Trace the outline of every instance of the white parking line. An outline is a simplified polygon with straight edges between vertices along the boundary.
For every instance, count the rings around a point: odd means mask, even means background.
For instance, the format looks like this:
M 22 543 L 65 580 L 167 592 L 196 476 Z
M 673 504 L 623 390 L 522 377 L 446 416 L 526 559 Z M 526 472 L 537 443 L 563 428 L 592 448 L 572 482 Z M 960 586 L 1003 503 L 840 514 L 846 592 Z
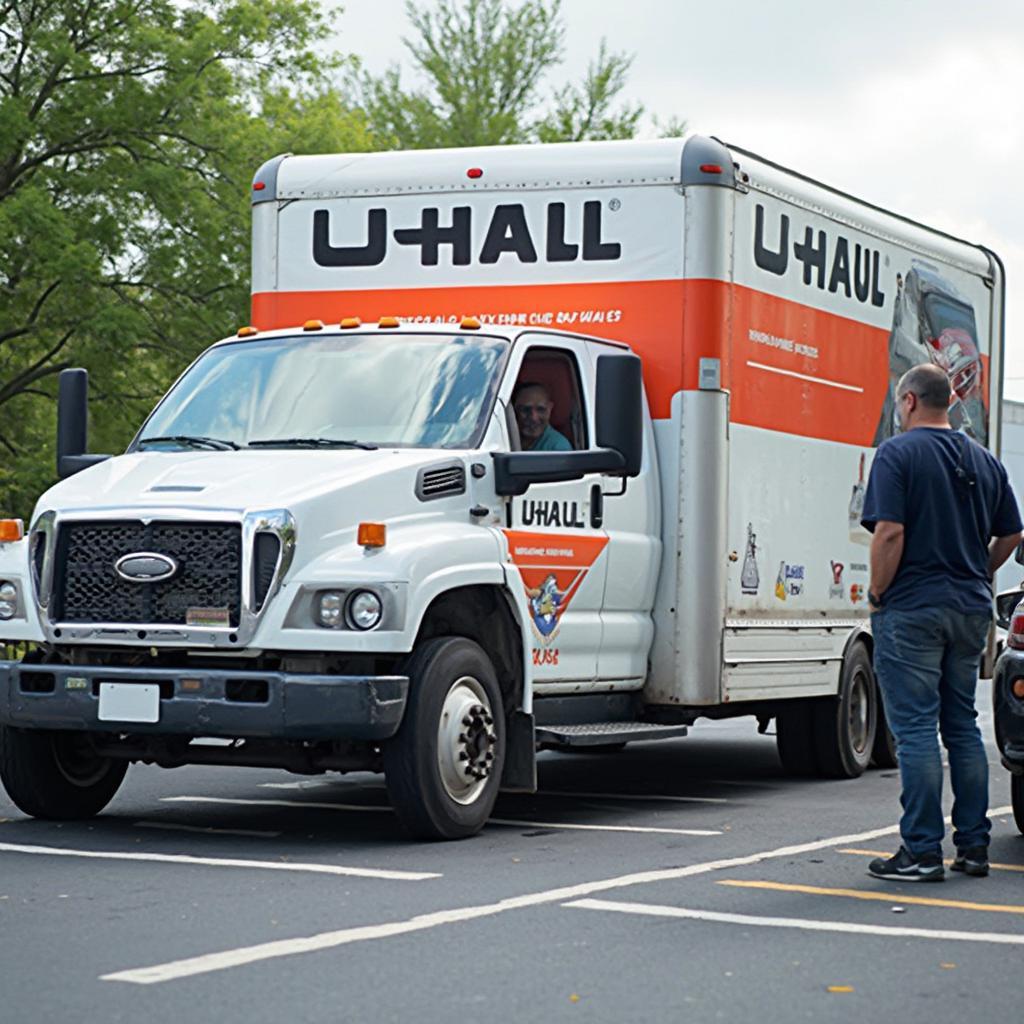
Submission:
M 631 826 L 604 825 L 490 818 L 487 824 L 494 825 L 542 829 L 637 833 L 649 833 L 694 836 L 703 837 L 721 835 L 721 831 L 711 830 Z M 390 807 L 369 805 L 320 802 L 300 800 L 269 800 L 245 798 L 227 798 L 195 796 L 162 797 L 163 802 L 189 802 L 227 804 L 247 806 L 277 806 L 295 809 L 312 809 L 384 813 L 394 813 Z
M 534 906 L 578 900 L 598 892 L 697 876 L 720 870 L 754 865 L 770 859 L 787 858 L 832 847 L 853 845 L 897 833 L 898 825 L 812 841 L 745 856 L 729 858 L 672 868 L 645 871 L 510 898 L 494 903 L 438 912 L 400 921 L 320 933 L 310 936 L 263 943 L 151 966 L 119 971 L 101 976 L 101 980 L 146 984 L 159 983 L 277 958 L 322 950 L 353 943 L 415 932 Z M 989 813 L 1006 813 L 1006 807 Z
M 184 865 L 197 865 L 228 868 L 245 868 L 261 870 L 301 872 L 402 881 L 417 881 L 443 877 L 437 873 L 414 872 L 310 863 L 277 862 L 227 858 L 216 858 L 137 852 L 111 851 L 90 851 L 6 843 L 0 843 L 0 852 L 96 859 L 166 863 Z
M 891 926 L 883 926 L 792 918 L 764 917 L 690 909 L 670 906 L 588 899 L 562 904 L 566 907 L 649 916 L 679 918 L 733 924 L 754 927 L 788 928 L 810 931 L 846 933 L 892 937 L 904 937 L 1016 945 L 1024 945 L 1024 935 L 981 932 L 971 932 Z
M 164 822 L 146 821 L 139 821 L 134 823 L 135 827 L 174 831 L 181 831 L 212 835 L 230 835 L 247 837 L 272 838 L 280 837 L 281 831 L 274 831 L 239 829 L 233 829 L 197 826 Z

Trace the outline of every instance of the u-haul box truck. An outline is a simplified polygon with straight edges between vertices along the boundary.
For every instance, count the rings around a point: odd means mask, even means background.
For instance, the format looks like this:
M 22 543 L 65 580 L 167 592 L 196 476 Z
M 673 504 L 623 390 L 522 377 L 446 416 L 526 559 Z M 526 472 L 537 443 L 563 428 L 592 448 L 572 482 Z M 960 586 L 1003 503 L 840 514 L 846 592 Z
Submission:
M 9 524 L 0 553 L 0 635 L 29 653 L 1 665 L 0 776 L 14 802 L 29 814 L 63 818 L 98 813 L 115 792 L 130 761 L 278 766 L 300 772 L 383 769 L 395 810 L 415 835 L 456 838 L 480 829 L 500 788 L 533 789 L 537 747 L 609 746 L 682 734 L 701 717 L 776 718 L 780 758 L 794 772 L 849 778 L 894 758 L 874 679 L 866 602 L 869 538 L 859 521 L 873 449 L 896 429 L 894 383 L 909 366 L 932 361 L 950 374 L 955 425 L 986 445 L 998 440 L 1003 276 L 995 255 L 829 188 L 738 148 L 695 135 L 678 140 L 277 158 L 259 169 L 253 187 L 253 325 L 207 349 L 170 390 L 121 457 L 85 455 L 85 382 L 79 370 L 62 380 L 59 463 L 64 480 L 41 497 L 26 538 Z

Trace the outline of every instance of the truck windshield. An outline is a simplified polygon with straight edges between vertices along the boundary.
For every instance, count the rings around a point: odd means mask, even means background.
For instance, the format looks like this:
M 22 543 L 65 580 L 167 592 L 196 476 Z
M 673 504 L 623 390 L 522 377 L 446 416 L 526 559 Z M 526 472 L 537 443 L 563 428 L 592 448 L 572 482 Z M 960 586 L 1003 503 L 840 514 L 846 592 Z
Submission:
M 475 446 L 483 433 L 509 343 L 488 336 L 381 334 L 316 337 L 306 335 L 233 343 L 210 349 L 192 366 L 158 406 L 132 447 L 149 447 L 146 440 L 160 438 L 160 450 L 169 450 L 180 437 L 182 449 L 197 447 L 189 439 L 217 438 L 225 449 L 258 441 L 264 446 L 322 448 L 393 446 L 462 448 Z

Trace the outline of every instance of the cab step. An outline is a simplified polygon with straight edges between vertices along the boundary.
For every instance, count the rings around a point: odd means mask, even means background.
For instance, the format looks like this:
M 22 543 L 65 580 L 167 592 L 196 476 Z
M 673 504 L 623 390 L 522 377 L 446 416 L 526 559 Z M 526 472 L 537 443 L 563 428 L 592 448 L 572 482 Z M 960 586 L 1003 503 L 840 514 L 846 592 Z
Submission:
M 551 724 L 537 725 L 535 731 L 536 743 L 543 745 L 556 744 L 562 746 L 581 747 L 613 744 L 679 737 L 687 734 L 689 726 L 680 724 L 664 725 L 640 722 L 611 721 L 579 724 Z

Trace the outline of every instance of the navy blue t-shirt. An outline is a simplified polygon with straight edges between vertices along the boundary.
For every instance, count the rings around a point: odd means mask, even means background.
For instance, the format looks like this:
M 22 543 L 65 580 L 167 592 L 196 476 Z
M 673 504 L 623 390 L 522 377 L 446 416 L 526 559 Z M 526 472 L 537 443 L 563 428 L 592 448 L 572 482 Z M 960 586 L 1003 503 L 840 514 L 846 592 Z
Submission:
M 869 476 L 861 522 L 871 532 L 880 520 L 904 525 L 904 550 L 895 577 L 882 598 L 884 607 L 908 610 L 931 606 L 950 607 L 967 614 L 991 611 L 992 590 L 988 567 L 988 544 L 993 537 L 1007 536 L 1022 529 L 1018 507 L 1003 465 L 989 452 L 963 434 L 942 428 L 918 427 L 884 441 L 876 453 Z

